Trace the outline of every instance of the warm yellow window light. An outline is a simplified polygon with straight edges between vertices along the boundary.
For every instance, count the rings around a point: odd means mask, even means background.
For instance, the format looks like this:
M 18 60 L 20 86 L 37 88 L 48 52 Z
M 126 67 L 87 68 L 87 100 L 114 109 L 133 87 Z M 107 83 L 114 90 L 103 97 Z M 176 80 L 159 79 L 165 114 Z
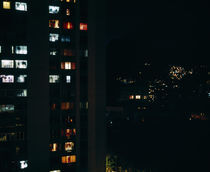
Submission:
M 136 99 L 141 99 L 141 95 L 136 95 Z
M 51 146 L 51 150 L 52 152 L 56 152 L 58 147 L 58 144 L 56 143 L 54 143 L 49 146 Z
M 49 20 L 49 27 L 54 28 L 59 28 L 59 20 Z
M 144 96 L 143 99 L 147 99 L 147 96 Z
M 6 9 L 11 9 L 11 4 L 10 3 L 12 2 L 7 1 L 3 1 L 3 8 Z
M 62 158 L 61 159 L 63 164 L 74 163 L 76 162 L 76 155 L 73 155 L 69 156 L 62 156 Z
M 69 17 L 70 13 L 70 9 L 66 9 L 66 15 L 68 15 Z

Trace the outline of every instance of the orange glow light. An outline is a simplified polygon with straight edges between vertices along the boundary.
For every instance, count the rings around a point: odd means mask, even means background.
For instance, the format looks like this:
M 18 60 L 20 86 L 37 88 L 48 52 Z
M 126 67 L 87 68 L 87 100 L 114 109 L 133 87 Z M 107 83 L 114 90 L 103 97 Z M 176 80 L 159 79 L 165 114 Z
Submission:
M 76 161 L 76 155 L 73 155 L 69 156 L 62 156 L 62 163 L 75 163 Z
M 88 25 L 85 23 L 80 23 L 80 30 L 88 30 Z
M 66 22 L 63 24 L 63 28 L 66 29 L 73 29 L 73 24 L 70 22 Z

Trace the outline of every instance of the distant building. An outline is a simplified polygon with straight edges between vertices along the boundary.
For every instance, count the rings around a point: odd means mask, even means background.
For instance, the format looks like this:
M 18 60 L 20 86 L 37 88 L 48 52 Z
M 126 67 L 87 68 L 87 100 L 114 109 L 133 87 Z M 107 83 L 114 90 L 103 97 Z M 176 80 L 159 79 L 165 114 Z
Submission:
M 154 64 L 144 63 L 139 69 L 139 70 L 135 75 L 131 73 L 118 73 L 115 77 L 115 82 L 118 83 L 118 91 L 119 97 L 116 97 L 117 103 L 118 105 L 123 107 L 124 112 L 129 119 L 140 121 L 146 118 L 153 119 L 151 118 L 157 119 L 158 117 L 170 119 L 177 118 L 175 119 L 190 120 L 195 118 L 198 119 L 207 120 L 209 112 L 208 104 L 210 99 L 209 98 L 209 68 L 207 65 L 166 65 L 160 69 Z M 201 115 L 206 117 L 198 117 L 200 113 Z M 197 118 L 195 115 L 191 116 L 193 114 L 198 114 Z M 167 115 L 169 112 L 171 115 Z

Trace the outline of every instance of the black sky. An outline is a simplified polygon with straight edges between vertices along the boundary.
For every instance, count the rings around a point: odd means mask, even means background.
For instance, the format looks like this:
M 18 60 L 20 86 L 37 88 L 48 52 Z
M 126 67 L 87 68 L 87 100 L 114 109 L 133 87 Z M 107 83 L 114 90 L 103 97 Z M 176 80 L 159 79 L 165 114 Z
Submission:
M 210 12 L 208 0 L 125 0 L 108 0 L 107 21 L 107 91 L 108 94 L 107 99 L 108 105 L 116 105 L 114 99 L 119 96 L 119 88 L 112 80 L 116 73 L 130 73 L 136 69 L 144 61 L 145 57 L 149 57 L 155 65 L 174 63 L 179 64 L 207 64 L 210 55 L 209 50 L 210 17 L 209 12 Z M 163 168 L 159 171 L 207 171 L 203 168 L 207 168 L 209 157 L 206 149 L 208 144 L 206 139 L 208 134 L 206 129 L 203 129 L 201 125 L 187 127 L 186 124 L 181 125 L 176 123 L 173 127 L 171 124 L 167 126 L 158 125 L 156 129 L 153 124 L 146 129 L 128 131 L 132 126 L 122 125 L 122 136 L 114 135 L 115 141 L 111 140 L 111 145 L 114 146 L 114 143 L 124 153 L 127 151 L 123 148 L 129 148 L 125 157 L 135 158 L 139 161 L 140 158 L 151 163 L 153 158 L 155 163 L 159 165 L 163 163 Z M 136 148 L 140 148 L 138 153 Z M 125 141 L 125 135 L 128 141 Z M 164 169 L 167 165 L 169 168 Z M 147 131 L 151 129 L 151 133 Z M 196 138 L 198 136 L 201 138 Z
M 149 56 L 154 60 L 158 62 L 175 63 L 207 63 L 207 58 L 209 55 L 209 12 L 209 2 L 206 0 L 199 0 L 193 1 L 179 0 L 175 1 L 169 0 L 162 0 L 158 1 L 154 0 L 144 1 L 134 1 L 116 0 L 114 1 L 108 0 L 107 34 L 108 56 L 113 62 L 119 63 L 119 59 L 128 58 L 128 54 L 131 53 L 129 57 L 134 64 L 141 62 L 142 57 Z M 121 54 L 118 50 L 125 51 L 125 56 L 118 56 L 115 54 Z M 124 60 L 127 66 L 128 61 Z M 124 65 L 123 60 L 120 64 Z
M 107 89 L 109 99 L 111 100 L 115 97 L 117 86 L 114 87 L 114 77 L 116 73 L 131 73 L 135 70 L 138 70 L 140 65 L 143 63 L 145 58 L 149 58 L 157 66 L 172 64 L 207 64 L 210 55 L 209 51 L 210 43 L 209 45 L 210 18 L 209 11 L 210 3 L 206 0 L 197 0 L 193 1 L 185 0 L 148 0 L 144 1 L 108 0 L 107 3 L 107 78 Z

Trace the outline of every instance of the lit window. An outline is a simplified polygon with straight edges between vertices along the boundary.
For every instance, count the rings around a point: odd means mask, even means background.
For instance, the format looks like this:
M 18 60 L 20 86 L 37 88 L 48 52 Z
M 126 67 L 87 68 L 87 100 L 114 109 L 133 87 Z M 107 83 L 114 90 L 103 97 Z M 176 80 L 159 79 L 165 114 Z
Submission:
M 63 55 L 66 56 L 73 56 L 73 51 L 69 49 L 64 49 L 63 51 Z
M 55 14 L 59 13 L 60 7 L 58 6 L 49 6 L 49 13 L 51 14 Z
M 15 49 L 15 53 L 18 54 L 27 54 L 27 46 L 16 46 Z
M 71 136 L 76 136 L 76 129 L 74 128 L 75 129 L 71 129 L 67 128 L 65 132 L 65 136 L 66 136 L 68 140 L 69 138 L 70 140 Z
M 61 69 L 71 69 L 71 62 L 61 62 Z
M 64 22 L 63 27 L 65 29 L 73 29 L 73 24 L 70 22 Z
M 65 145 L 65 151 L 70 152 L 74 149 L 74 143 L 72 142 L 66 142 Z
M 207 114 L 203 113 L 199 113 L 197 114 L 191 114 L 190 120 L 208 120 L 208 118 Z
M 28 167 L 28 161 L 23 160 L 25 161 L 20 161 L 20 169 L 24 169 Z
M 22 69 L 26 69 L 27 67 L 27 60 L 15 60 L 16 69 L 17 68 Z
M 73 134 L 73 133 L 72 129 L 66 129 L 65 134 L 65 135 L 69 140 Z
M 49 83 L 59 83 L 59 75 L 49 75 Z
M 15 2 L 15 9 L 21 11 L 27 11 L 27 3 L 19 2 Z
M 129 98 L 130 100 L 134 99 L 134 95 L 130 95 Z
M 75 163 L 76 161 L 76 155 L 73 155 L 69 156 L 62 156 L 62 163 Z
M 15 107 L 13 106 L 15 105 L 0 105 L 0 113 L 7 112 L 12 113 L 10 112 L 14 112 Z
M 143 96 L 143 99 L 147 99 L 147 96 Z
M 140 95 L 136 95 L 136 99 L 141 99 L 141 96 Z
M 61 42 L 70 42 L 70 36 L 61 36 Z
M 84 57 L 88 57 L 88 51 L 87 48 L 84 52 Z
M 17 92 L 16 96 L 19 97 L 27 97 L 27 89 L 19 89 L 21 90 L 17 90 Z
M 17 75 L 16 82 L 19 83 L 25 83 L 26 81 L 27 75 L 19 75 L 18 77 Z
M 88 25 L 85 23 L 80 23 L 80 30 L 88 30 Z
M 66 15 L 69 16 L 70 16 L 70 9 L 66 9 Z
M 76 129 L 73 129 L 73 134 L 75 137 L 76 133 Z
M 0 46 L 0 53 L 2 53 L 2 46 Z
M 50 144 L 50 151 L 55 152 L 56 152 L 58 148 L 58 144 L 56 143 L 52 143 L 54 144 Z
M 59 20 L 49 20 L 49 27 L 52 28 L 59 28 Z
M 6 142 L 7 140 L 7 135 L 5 134 L 2 135 L 1 133 L 0 138 L 0 142 Z
M 56 104 L 54 102 L 51 106 L 51 110 L 55 110 L 56 108 Z
M 71 76 L 66 76 L 66 83 L 71 83 Z
M 61 109 L 64 110 L 68 110 L 70 107 L 70 102 L 62 102 L 61 105 Z
M 50 50 L 50 55 L 54 56 L 57 55 L 58 52 L 55 50 Z
M 75 63 L 73 62 L 61 62 L 61 69 L 63 69 L 70 70 L 70 69 L 74 70 L 75 68 Z
M 76 69 L 76 63 L 72 62 L 71 65 L 71 69 L 74 70 Z
M 66 2 L 70 2 L 70 0 L 66 0 Z
M 54 171 L 49 171 L 52 172 L 62 172 L 59 170 L 52 170 Z
M 14 61 L 12 60 L 1 60 L 1 68 L 14 68 Z
M 62 102 L 61 105 L 61 110 L 66 110 L 73 109 L 73 103 L 67 102 Z
M 14 54 L 14 46 L 12 46 L 11 49 L 12 54 Z
M 12 75 L 0 75 L 0 83 L 14 83 L 14 76 Z
M 152 100 L 154 97 L 154 95 L 149 95 L 149 96 Z
M 185 69 L 183 67 L 179 66 L 171 66 L 169 73 L 170 78 L 174 80 L 175 79 L 180 80 L 184 77 L 185 77 L 187 73 Z
M 49 40 L 50 42 L 54 42 L 58 41 L 59 37 L 59 34 L 55 34 L 51 33 L 49 35 Z
M 86 102 L 85 108 L 88 109 L 88 102 Z
M 11 2 L 7 1 L 3 1 L 3 8 L 6 9 L 11 9 Z

